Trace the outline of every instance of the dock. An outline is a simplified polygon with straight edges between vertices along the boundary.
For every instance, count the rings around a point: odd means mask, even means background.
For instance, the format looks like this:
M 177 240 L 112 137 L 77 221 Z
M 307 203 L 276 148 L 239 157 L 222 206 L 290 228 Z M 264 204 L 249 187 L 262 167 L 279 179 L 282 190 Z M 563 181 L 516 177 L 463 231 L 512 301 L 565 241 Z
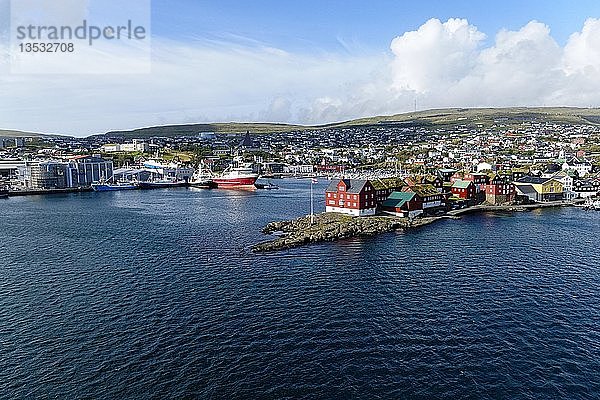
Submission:
M 82 187 L 80 188 L 75 188 L 53 189 L 36 189 L 14 190 L 9 190 L 8 197 L 26 196 L 35 195 L 48 195 L 57 194 L 74 193 L 78 193 L 91 192 L 92 188 Z

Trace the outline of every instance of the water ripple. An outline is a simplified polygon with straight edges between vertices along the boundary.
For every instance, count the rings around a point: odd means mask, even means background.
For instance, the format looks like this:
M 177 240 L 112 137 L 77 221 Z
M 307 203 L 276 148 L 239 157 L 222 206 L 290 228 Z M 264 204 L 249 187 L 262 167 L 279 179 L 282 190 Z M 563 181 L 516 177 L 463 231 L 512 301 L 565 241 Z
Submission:
M 0 203 L 0 278 L 0 398 L 271 398 L 275 399 L 352 398 L 386 399 L 395 398 L 509 398 L 526 399 L 551 398 L 590 399 L 600 394 L 600 279 L 594 233 L 600 228 L 600 214 L 569 210 L 471 216 L 408 232 L 319 244 L 274 254 L 253 255 L 247 246 L 264 238 L 258 230 L 268 221 L 296 216 L 307 208 L 308 188 L 304 181 L 285 181 L 278 193 L 183 190 L 16 198 Z

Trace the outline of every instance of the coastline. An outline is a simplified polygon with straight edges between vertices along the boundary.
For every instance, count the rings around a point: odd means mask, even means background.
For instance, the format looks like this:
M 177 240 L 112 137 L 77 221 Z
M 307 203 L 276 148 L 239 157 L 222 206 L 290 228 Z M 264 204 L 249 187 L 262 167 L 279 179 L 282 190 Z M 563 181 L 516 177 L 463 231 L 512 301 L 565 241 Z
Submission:
M 262 230 L 263 234 L 278 236 L 273 239 L 260 242 L 252 246 L 251 250 L 256 253 L 277 251 L 289 249 L 315 243 L 329 242 L 356 237 L 368 237 L 400 230 L 408 230 L 428 225 L 444 219 L 460 219 L 460 216 L 477 213 L 494 212 L 519 212 L 545 208 L 568 207 L 574 206 L 577 202 L 557 201 L 559 202 L 538 203 L 526 205 L 479 205 L 451 211 L 441 216 L 424 217 L 411 220 L 399 217 L 382 215 L 363 217 L 355 217 L 338 213 L 323 213 L 314 215 L 314 224 L 311 224 L 310 215 L 291 220 L 270 222 Z

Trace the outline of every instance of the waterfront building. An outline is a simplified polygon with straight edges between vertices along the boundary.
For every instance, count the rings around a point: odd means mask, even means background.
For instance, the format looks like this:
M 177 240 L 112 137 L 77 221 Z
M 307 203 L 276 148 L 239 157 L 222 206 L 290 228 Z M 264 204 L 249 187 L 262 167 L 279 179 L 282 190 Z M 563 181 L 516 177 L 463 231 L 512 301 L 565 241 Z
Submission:
M 394 192 L 382 203 L 381 208 L 384 213 L 402 217 L 413 218 L 423 214 L 423 200 L 417 193 L 411 192 Z
M 600 181 L 593 179 L 589 179 L 585 180 L 579 180 L 574 182 L 572 190 L 573 190 L 573 194 L 574 198 L 580 198 L 597 197 L 600 191 Z
M 268 162 L 264 164 L 264 169 L 263 171 L 265 175 L 276 174 L 283 174 L 287 172 L 288 168 L 287 164 L 279 162 Z
M 403 179 L 396 177 L 390 177 L 388 178 L 381 178 L 373 179 L 370 181 L 375 189 L 375 197 L 377 204 L 383 203 L 389 196 L 389 195 L 395 191 L 400 191 L 407 184 Z
M 556 179 L 530 176 L 526 176 L 514 182 L 517 195 L 526 196 L 532 201 L 541 202 L 558 201 L 563 200 L 563 184 Z
M 451 188 L 452 195 L 459 198 L 467 200 L 471 200 L 475 199 L 477 190 L 473 181 L 467 180 L 455 180 Z
M 290 165 L 286 168 L 290 174 L 297 175 L 302 175 L 313 174 L 314 172 L 314 168 L 312 164 L 310 165 Z
M 7 180 L 14 179 L 18 176 L 18 172 L 19 168 L 25 167 L 25 162 L 20 160 L 12 159 L 6 159 L 4 160 L 0 160 L 0 179 Z
M 354 179 L 342 179 L 338 180 L 332 180 L 326 190 L 326 212 L 335 212 L 347 214 L 354 216 L 366 216 L 375 214 L 377 206 L 375 189 L 372 183 L 368 180 Z
M 67 187 L 89 187 L 93 182 L 97 182 L 102 180 L 111 178 L 113 174 L 113 165 L 112 161 L 108 161 L 96 156 L 77 156 L 69 159 L 68 167 L 69 167 L 67 178 Z
M 568 171 L 559 171 L 552 174 L 543 174 L 542 177 L 545 178 L 552 178 L 562 183 L 563 185 L 563 199 L 567 200 L 571 200 L 577 197 L 573 190 L 574 181 L 574 177 L 577 173 L 575 171 L 571 171 L 567 170 Z
M 492 205 L 497 205 L 509 203 L 515 200 L 515 196 L 516 192 L 513 184 L 508 176 L 496 174 L 492 174 L 489 184 L 483 185 L 482 190 L 485 194 L 485 201 Z
M 111 177 L 113 172 L 113 166 L 112 161 L 107 161 L 101 158 L 93 156 L 79 156 L 71 158 L 67 161 L 59 160 L 50 160 L 30 162 L 23 162 L 23 164 L 18 166 L 18 174 L 17 178 L 21 186 L 25 188 L 36 189 L 60 189 L 67 188 L 86 187 L 90 186 L 92 182 L 96 182 L 102 179 L 107 179 Z
M 445 206 L 444 198 L 444 194 L 442 193 L 436 188 L 431 184 L 416 184 L 414 185 L 408 186 L 402 189 L 403 192 L 412 193 L 416 194 L 421 204 L 421 209 L 426 212 L 435 210 L 441 207 Z
M 51 161 L 33 162 L 26 162 L 22 165 L 18 167 L 18 180 L 20 185 L 25 188 L 32 189 L 61 189 L 69 187 L 67 178 L 69 174 L 69 164 L 63 161 L 49 160 Z

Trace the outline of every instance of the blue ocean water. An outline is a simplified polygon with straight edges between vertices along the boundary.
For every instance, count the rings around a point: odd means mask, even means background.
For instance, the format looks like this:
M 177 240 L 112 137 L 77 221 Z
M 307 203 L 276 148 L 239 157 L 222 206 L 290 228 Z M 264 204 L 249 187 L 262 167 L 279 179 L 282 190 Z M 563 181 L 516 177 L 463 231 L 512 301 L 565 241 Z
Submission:
M 0 398 L 71 399 L 215 399 L 219 398 L 444 399 L 583 399 L 600 398 L 600 252 L 596 239 L 600 228 L 600 214 L 576 209 L 558 209 L 508 214 L 482 214 L 439 223 L 409 232 L 309 246 L 278 253 L 253 255 L 248 246 L 266 238 L 259 229 L 269 221 L 301 216 L 309 212 L 309 181 L 290 180 L 281 182 L 281 190 L 256 192 L 184 189 L 26 197 L 0 200 Z M 316 210 L 322 210 L 325 182 L 317 185 Z

